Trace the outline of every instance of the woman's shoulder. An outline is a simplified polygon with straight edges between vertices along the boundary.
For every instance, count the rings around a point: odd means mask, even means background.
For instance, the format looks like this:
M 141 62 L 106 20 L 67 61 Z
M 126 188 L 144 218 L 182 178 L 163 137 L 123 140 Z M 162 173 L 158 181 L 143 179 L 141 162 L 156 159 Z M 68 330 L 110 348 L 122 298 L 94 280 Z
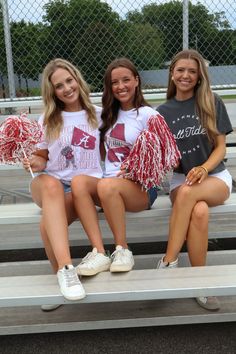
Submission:
M 154 108 L 150 106 L 141 106 L 138 110 L 139 113 L 145 115 L 149 115 L 156 114 L 156 112 Z
M 94 106 L 96 113 L 101 114 L 102 110 L 102 107 L 97 105 L 94 105 Z
M 157 108 L 157 110 L 158 110 L 164 107 L 164 108 L 169 107 L 170 107 L 174 106 L 178 104 L 178 102 L 182 102 L 181 101 L 177 101 L 174 97 L 169 99 L 168 99 L 164 102 L 159 104 Z
M 215 100 L 215 104 L 217 105 L 218 104 L 224 104 L 223 99 L 219 96 L 220 95 L 215 92 L 213 92 L 213 96 Z
M 39 115 L 38 122 L 41 126 L 42 125 L 44 121 L 44 113 L 43 113 Z

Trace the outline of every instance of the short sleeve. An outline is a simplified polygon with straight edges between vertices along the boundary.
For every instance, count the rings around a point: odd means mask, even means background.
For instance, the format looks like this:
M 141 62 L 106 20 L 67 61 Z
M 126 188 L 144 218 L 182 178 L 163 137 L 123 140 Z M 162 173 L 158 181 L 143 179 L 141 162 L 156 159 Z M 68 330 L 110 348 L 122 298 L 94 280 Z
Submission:
M 36 145 L 37 149 L 48 149 L 48 144 L 45 139 L 45 128 L 43 124 L 44 118 L 44 117 L 45 116 L 41 115 L 38 120 L 38 123 L 43 132 L 41 142 Z
M 215 93 L 216 116 L 217 128 L 219 132 L 226 135 L 232 132 L 233 130 L 231 122 L 229 117 L 224 103 L 221 98 L 217 95 Z

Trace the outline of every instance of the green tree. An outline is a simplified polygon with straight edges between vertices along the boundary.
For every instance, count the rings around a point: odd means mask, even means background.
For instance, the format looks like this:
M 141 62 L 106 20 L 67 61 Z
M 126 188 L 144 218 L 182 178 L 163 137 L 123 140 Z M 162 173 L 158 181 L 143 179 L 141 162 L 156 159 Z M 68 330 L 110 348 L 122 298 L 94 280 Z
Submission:
M 101 88 L 103 75 L 105 67 L 109 61 L 109 56 L 118 54 L 119 43 L 118 36 L 116 35 L 116 30 L 119 25 L 120 21 L 119 15 L 111 9 L 109 5 L 99 0 L 72 0 L 68 1 L 62 0 L 54 0 L 45 5 L 46 14 L 44 20 L 46 25 L 43 37 L 45 38 L 45 46 L 47 49 L 48 60 L 58 56 L 71 61 L 79 67 L 93 90 L 97 90 Z
M 145 70 L 158 69 L 162 63 L 164 54 L 163 50 L 163 46 L 162 37 L 159 31 L 148 23 L 145 24 L 141 23 L 131 23 L 127 21 L 126 22 L 123 29 L 123 51 L 125 55 L 132 59 L 139 70 Z
M 103 86 L 103 78 L 105 69 L 109 62 L 113 59 L 120 56 L 124 56 L 128 57 L 135 62 L 140 70 L 152 67 L 157 68 L 162 60 L 162 46 L 159 32 L 149 24 L 136 24 L 120 18 L 118 14 L 112 10 L 108 4 L 99 0 L 54 0 L 45 5 L 46 13 L 44 19 L 46 26 L 44 35 L 46 42 L 46 46 L 49 46 L 48 54 L 49 58 L 59 56 L 72 61 L 79 67 L 90 85 L 93 91 L 100 91 Z
M 182 46 L 182 2 L 178 1 L 171 1 L 171 2 L 163 4 L 158 5 L 153 3 L 149 5 L 146 5 L 142 8 L 140 15 L 137 11 L 127 13 L 127 18 L 130 22 L 135 23 L 149 24 L 159 32 L 160 34 L 163 45 L 164 56 L 163 60 L 165 61 L 170 59 L 177 51 L 181 50 Z
M 197 5 L 192 5 L 190 2 L 189 13 L 189 43 L 190 47 L 194 48 L 200 51 L 203 56 L 210 61 L 211 65 L 226 65 L 232 63 L 232 46 L 233 42 L 229 23 L 226 18 L 224 12 L 210 13 L 208 9 L 203 5 L 197 2 Z
M 21 90 L 21 78 L 25 79 L 27 94 L 29 94 L 28 79 L 38 80 L 42 62 L 41 53 L 39 49 L 39 36 L 42 29 L 40 24 L 27 23 L 23 20 L 19 22 L 11 22 L 11 33 L 12 45 L 13 59 L 14 71 L 18 78 L 19 86 Z
M 232 59 L 232 38 L 226 34 L 230 27 L 224 12 L 211 13 L 205 6 L 200 3 L 194 5 L 189 1 L 189 47 L 198 49 L 203 55 L 212 62 L 216 63 L 223 54 L 223 60 L 225 64 Z M 181 1 L 174 0 L 167 3 L 161 4 L 160 5 L 154 4 L 147 5 L 142 8 L 141 12 L 136 11 L 128 13 L 127 18 L 131 23 L 140 23 L 144 24 L 148 23 L 162 34 L 162 39 L 165 56 L 165 60 L 170 60 L 172 56 L 182 49 L 183 6 Z

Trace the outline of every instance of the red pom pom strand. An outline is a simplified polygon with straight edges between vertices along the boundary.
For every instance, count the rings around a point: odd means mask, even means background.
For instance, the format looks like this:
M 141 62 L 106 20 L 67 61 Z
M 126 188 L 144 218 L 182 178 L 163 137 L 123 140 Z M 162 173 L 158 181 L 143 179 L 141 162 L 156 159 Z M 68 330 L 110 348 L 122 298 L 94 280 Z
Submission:
M 155 116 L 151 116 L 148 121 L 148 128 L 141 132 L 131 150 L 129 155 L 122 164 L 122 167 L 128 170 L 129 172 L 126 177 L 134 181 L 139 183 L 147 190 L 153 187 L 160 187 L 164 178 L 168 172 L 178 165 L 181 156 L 174 138 L 168 126 L 163 117 L 159 113 Z
M 27 118 L 26 114 L 22 114 L 19 116 L 10 116 L 3 121 L 0 126 L 0 162 L 6 164 L 11 164 L 20 163 L 25 156 L 30 157 L 33 151 L 35 151 L 35 145 L 40 142 L 42 135 L 42 131 L 37 121 L 31 120 Z

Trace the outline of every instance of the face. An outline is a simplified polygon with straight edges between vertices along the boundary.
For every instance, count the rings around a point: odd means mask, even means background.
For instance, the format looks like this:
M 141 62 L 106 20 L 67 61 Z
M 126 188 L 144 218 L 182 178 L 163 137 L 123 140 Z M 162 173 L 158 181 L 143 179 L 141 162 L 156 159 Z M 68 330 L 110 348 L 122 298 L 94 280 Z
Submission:
M 67 111 L 75 111 L 79 110 L 79 89 L 77 81 L 76 81 L 70 73 L 65 69 L 59 68 L 52 74 L 51 78 L 51 82 L 53 86 L 55 94 L 58 99 L 64 103 L 66 112 Z
M 133 108 L 133 102 L 135 94 L 136 88 L 137 87 L 139 82 L 137 77 L 134 76 L 131 70 L 128 69 L 123 67 L 118 67 L 120 68 L 113 69 L 111 73 L 112 91 L 114 96 L 120 103 L 122 109 L 125 110 L 129 110 Z
M 196 85 L 199 79 L 199 71 L 198 64 L 195 60 L 191 59 L 181 59 L 176 62 L 176 63 L 172 72 L 172 81 L 173 79 L 175 86 L 176 84 L 176 98 L 179 99 L 186 99 L 191 98 L 194 94 L 194 88 Z

